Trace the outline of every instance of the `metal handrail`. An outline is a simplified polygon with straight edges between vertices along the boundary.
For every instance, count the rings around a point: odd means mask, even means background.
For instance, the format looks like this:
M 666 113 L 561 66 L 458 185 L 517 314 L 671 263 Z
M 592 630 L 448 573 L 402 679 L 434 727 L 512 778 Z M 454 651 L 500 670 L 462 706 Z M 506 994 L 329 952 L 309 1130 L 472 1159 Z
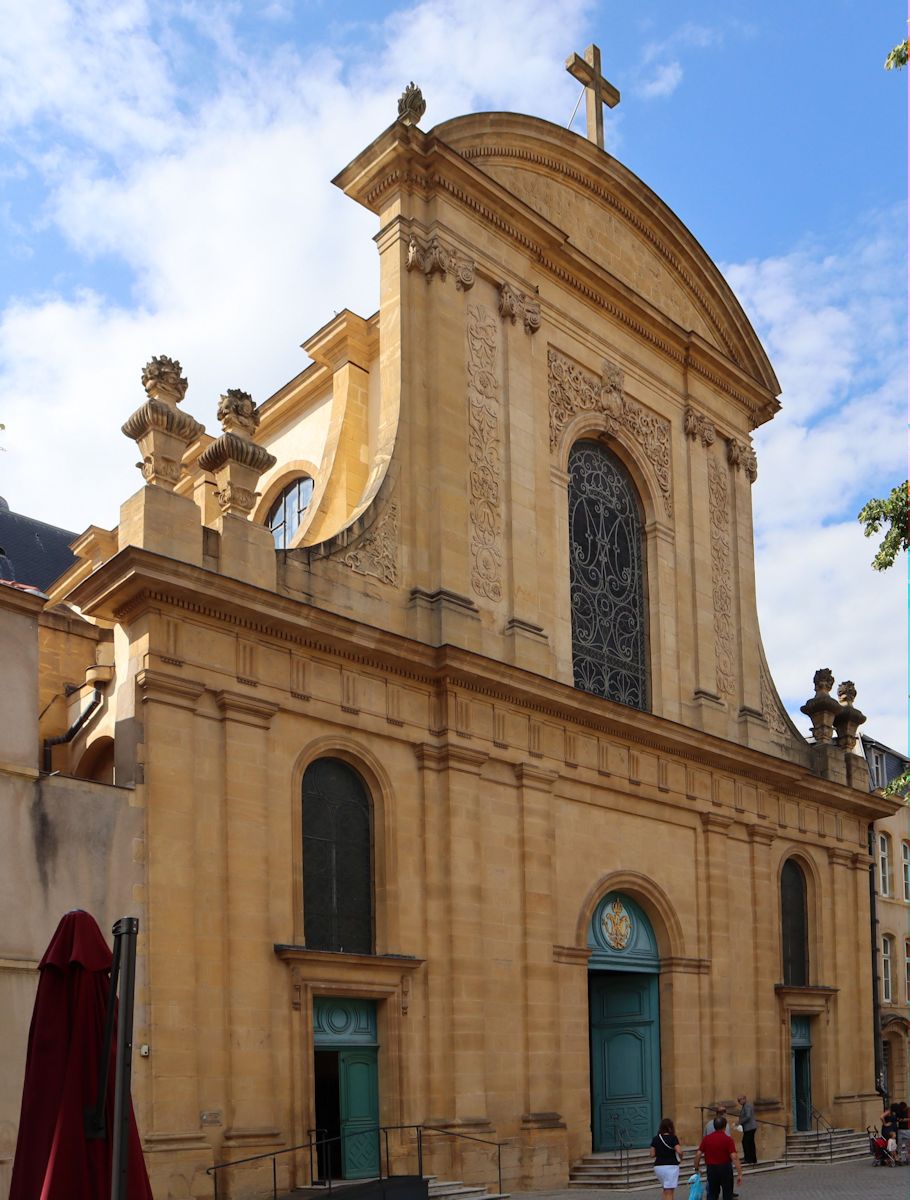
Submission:
M 277 1200 L 277 1157 L 308 1149 L 310 1160 L 310 1180 L 313 1181 L 313 1150 L 317 1150 L 317 1166 L 319 1148 L 352 1137 L 375 1134 L 385 1141 L 386 1153 L 386 1178 L 391 1178 L 388 1132 L 393 1131 L 415 1130 L 417 1142 L 418 1174 L 423 1178 L 423 1132 L 439 1133 L 454 1138 L 459 1138 L 497 1147 L 497 1165 L 498 1191 L 502 1194 L 502 1174 L 501 1151 L 505 1143 L 479 1137 L 440 1127 L 414 1124 L 371 1127 L 327 1138 L 310 1138 L 307 1142 L 288 1147 L 215 1164 L 206 1169 L 206 1174 L 212 1177 L 214 1200 L 218 1200 L 218 1172 L 234 1167 L 268 1159 L 272 1159 L 273 1200 Z M 326 1155 L 325 1161 L 327 1169 L 327 1190 L 331 1195 L 333 1182 L 330 1156 Z M 379 1178 L 383 1178 L 382 1171 L 382 1142 L 380 1139 Z M 312 1133 L 326 1132 L 319 1129 L 306 1131 Z
M 756 1116 L 755 1119 L 758 1124 L 763 1124 L 783 1129 L 785 1131 L 784 1148 L 784 1162 L 788 1164 L 788 1144 L 787 1139 L 788 1125 L 785 1123 L 771 1121 L 765 1118 L 761 1118 Z M 694 1107 L 702 1114 L 709 1111 L 714 1111 L 717 1105 L 699 1105 Z
M 809 1113 L 815 1124 L 816 1146 L 817 1146 L 820 1138 L 822 1124 L 827 1132 L 829 1152 L 829 1162 L 833 1162 L 833 1136 L 834 1128 L 827 1120 L 821 1112 L 812 1106 Z
M 631 1167 L 630 1156 L 631 1143 L 630 1139 L 631 1131 L 626 1127 L 619 1126 L 619 1117 L 613 1117 L 612 1122 L 614 1139 L 619 1142 L 620 1160 L 620 1169 L 625 1161 L 626 1186 L 630 1184 L 630 1171 Z

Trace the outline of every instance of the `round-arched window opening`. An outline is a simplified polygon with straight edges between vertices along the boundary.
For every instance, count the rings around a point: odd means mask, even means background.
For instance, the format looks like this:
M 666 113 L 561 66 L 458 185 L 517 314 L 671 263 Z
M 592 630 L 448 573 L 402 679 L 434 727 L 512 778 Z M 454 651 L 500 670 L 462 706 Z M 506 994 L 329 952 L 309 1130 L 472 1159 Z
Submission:
M 276 549 L 283 550 L 287 548 L 298 528 L 313 495 L 314 481 L 308 476 L 301 476 L 286 487 L 280 494 L 270 509 L 265 523 L 273 534 Z

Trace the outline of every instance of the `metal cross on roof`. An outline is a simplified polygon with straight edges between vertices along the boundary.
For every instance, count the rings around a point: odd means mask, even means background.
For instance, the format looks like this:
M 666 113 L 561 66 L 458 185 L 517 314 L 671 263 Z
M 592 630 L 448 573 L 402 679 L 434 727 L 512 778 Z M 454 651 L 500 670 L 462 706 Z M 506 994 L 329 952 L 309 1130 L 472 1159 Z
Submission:
M 584 85 L 586 93 L 587 137 L 597 145 L 600 149 L 604 149 L 603 109 L 604 104 L 613 109 L 620 101 L 620 92 L 601 75 L 601 53 L 599 47 L 592 44 L 586 50 L 583 59 L 575 52 L 566 61 L 566 70 Z

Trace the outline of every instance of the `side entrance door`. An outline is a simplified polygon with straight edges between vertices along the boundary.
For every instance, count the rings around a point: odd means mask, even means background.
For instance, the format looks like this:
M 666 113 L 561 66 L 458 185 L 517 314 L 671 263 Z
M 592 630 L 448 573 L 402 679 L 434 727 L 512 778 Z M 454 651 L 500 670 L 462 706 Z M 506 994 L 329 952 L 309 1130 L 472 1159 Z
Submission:
M 344 1179 L 372 1178 L 379 1175 L 379 1118 L 377 1052 L 373 1047 L 342 1050 L 339 1054 L 339 1086 L 342 1168 Z
M 620 1148 L 623 1144 L 637 1147 L 648 1146 L 660 1118 L 660 1072 L 658 978 L 653 974 L 625 974 L 613 972 L 597 972 L 590 975 L 592 1119 L 593 1150 L 606 1151 Z
M 791 1016 L 792 1101 L 794 1126 L 797 1131 L 807 1131 L 812 1129 L 811 1052 L 811 1029 L 810 1018 L 805 1016 Z

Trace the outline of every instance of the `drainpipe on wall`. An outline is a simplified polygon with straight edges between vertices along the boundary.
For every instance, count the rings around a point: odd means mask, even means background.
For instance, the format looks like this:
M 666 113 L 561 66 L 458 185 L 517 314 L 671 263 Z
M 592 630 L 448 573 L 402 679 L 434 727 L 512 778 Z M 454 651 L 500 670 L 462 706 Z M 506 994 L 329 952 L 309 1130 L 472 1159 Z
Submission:
M 868 828 L 868 847 L 873 860 L 869 868 L 870 926 L 872 969 L 872 988 L 875 1090 L 883 1099 L 883 1109 L 887 1103 L 887 1097 L 883 1072 L 880 989 L 879 984 L 879 948 L 877 906 L 877 896 L 875 878 L 875 838 L 874 827 L 871 823 Z
M 101 704 L 103 696 L 102 686 L 96 682 L 91 701 L 65 733 L 58 736 L 44 739 L 43 746 L 43 770 L 45 774 L 50 774 L 52 769 L 52 750 L 53 746 L 70 742 L 84 726 L 88 719 Z

